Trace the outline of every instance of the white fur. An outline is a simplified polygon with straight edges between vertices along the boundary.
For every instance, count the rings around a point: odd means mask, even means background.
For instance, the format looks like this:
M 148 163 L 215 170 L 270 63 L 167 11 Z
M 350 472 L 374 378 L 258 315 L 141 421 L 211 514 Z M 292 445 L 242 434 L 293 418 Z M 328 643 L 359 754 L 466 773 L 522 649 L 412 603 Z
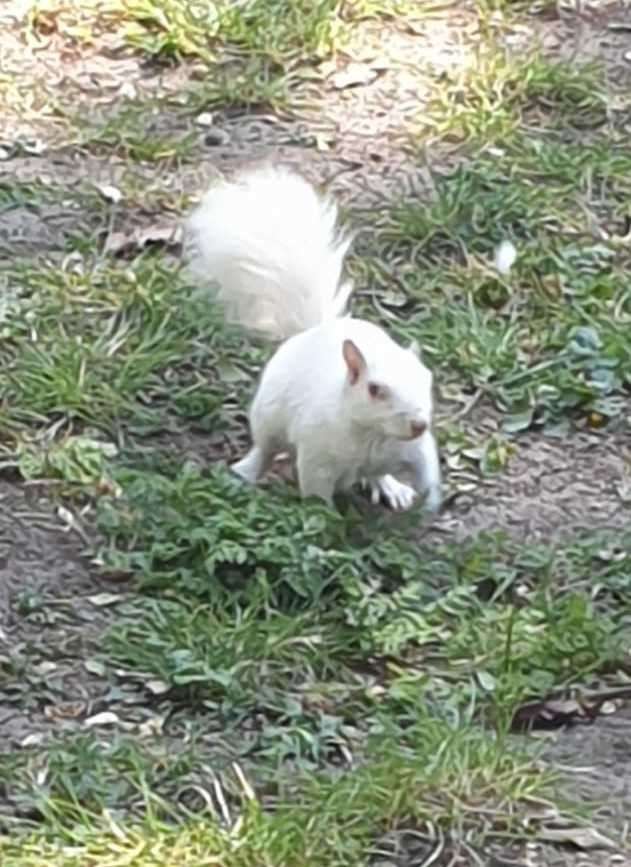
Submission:
M 211 188 L 188 222 L 194 268 L 198 275 L 217 284 L 217 296 L 232 320 L 249 329 L 283 340 L 262 374 L 250 413 L 253 447 L 233 468 L 240 476 L 254 484 L 279 452 L 289 451 L 295 459 L 302 496 L 316 495 L 331 504 L 334 492 L 362 481 L 369 485 L 374 502 L 383 496 L 393 508 L 409 508 L 418 491 L 426 494 L 426 506 L 434 511 L 441 503 L 441 481 L 437 448 L 432 432 L 432 375 L 412 348 L 403 349 L 376 325 L 343 315 L 353 285 L 341 282 L 343 261 L 352 239 L 337 229 L 337 205 L 293 172 L 281 167 L 249 169 L 234 181 L 223 181 Z M 410 472 L 414 488 L 399 482 L 394 476 L 401 471 Z
M 343 261 L 353 237 L 337 229 L 337 204 L 327 196 L 321 195 L 301 176 L 281 167 L 263 166 L 242 172 L 234 181 L 222 180 L 212 186 L 188 221 L 189 258 L 196 277 L 217 283 L 217 298 L 223 305 L 228 319 L 252 331 L 257 331 L 275 339 L 284 339 L 314 324 L 343 314 L 352 289 L 350 280 L 340 286 Z

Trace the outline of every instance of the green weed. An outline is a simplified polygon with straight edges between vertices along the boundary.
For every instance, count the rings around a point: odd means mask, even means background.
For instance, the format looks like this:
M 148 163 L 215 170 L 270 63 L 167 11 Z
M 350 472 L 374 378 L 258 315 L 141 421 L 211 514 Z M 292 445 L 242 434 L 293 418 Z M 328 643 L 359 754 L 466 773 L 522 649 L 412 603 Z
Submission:
M 118 477 L 124 498 L 101 503 L 100 528 L 111 540 L 100 556 L 108 568 L 130 570 L 140 578 L 143 591 L 167 597 L 171 602 L 154 600 L 110 633 L 111 652 L 121 665 L 148 671 L 173 686 L 194 685 L 197 699 L 207 697 L 226 706 L 260 702 L 267 691 L 294 692 L 296 678 L 304 683 L 324 677 L 322 666 L 339 672 L 367 655 L 393 658 L 407 679 L 416 668 L 415 659 L 431 648 L 435 666 L 415 679 L 416 702 L 421 689 L 435 690 L 437 682 L 453 682 L 458 702 L 479 679 L 500 684 L 512 697 L 510 703 L 566 685 L 568 677 L 581 679 L 624 654 L 618 625 L 605 608 L 595 607 L 582 592 L 565 593 L 565 584 L 580 585 L 587 558 L 591 558 L 590 575 L 598 562 L 596 542 L 559 552 L 543 547 L 521 554 L 507 540 L 486 538 L 456 551 L 445 548 L 428 550 L 411 543 L 402 529 L 376 534 L 361 522 L 318 505 L 248 489 L 219 469 L 206 477 L 187 471 L 174 478 L 137 472 Z M 604 587 L 625 587 L 628 563 L 624 557 L 615 565 L 598 564 Z M 289 620 L 280 611 L 302 611 Z M 313 606 L 321 607 L 321 615 L 314 620 Z M 231 613 L 222 628 L 227 606 Z

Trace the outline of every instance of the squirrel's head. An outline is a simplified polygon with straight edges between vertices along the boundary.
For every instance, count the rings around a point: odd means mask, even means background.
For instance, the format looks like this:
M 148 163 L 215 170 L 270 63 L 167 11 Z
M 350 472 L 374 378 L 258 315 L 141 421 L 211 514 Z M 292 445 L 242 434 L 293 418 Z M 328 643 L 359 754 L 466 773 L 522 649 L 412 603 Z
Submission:
M 416 344 L 404 349 L 392 343 L 385 352 L 381 346 L 377 361 L 372 362 L 368 353 L 363 353 L 353 340 L 345 339 L 342 350 L 347 370 L 349 391 L 351 399 L 353 420 L 366 427 L 372 427 L 384 435 L 404 441 L 412 440 L 422 436 L 431 425 L 432 417 L 432 372 L 421 362 Z

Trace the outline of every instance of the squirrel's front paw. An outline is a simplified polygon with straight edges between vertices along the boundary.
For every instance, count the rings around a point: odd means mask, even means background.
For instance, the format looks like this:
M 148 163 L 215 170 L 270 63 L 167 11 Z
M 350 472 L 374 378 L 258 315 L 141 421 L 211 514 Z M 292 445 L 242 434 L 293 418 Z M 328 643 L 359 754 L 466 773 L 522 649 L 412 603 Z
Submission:
M 412 505 L 417 495 L 415 490 L 410 486 L 400 482 L 393 475 L 385 475 L 374 481 L 370 481 L 369 485 L 371 492 L 371 500 L 374 505 L 378 504 L 383 496 L 388 505 L 395 511 L 401 511 L 409 509 Z

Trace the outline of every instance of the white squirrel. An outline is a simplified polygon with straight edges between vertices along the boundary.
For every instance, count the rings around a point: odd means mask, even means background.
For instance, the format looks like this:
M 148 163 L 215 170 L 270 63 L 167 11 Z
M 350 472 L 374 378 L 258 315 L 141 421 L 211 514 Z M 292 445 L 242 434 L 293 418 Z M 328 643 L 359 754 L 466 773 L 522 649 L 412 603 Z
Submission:
M 233 179 L 214 183 L 185 223 L 185 233 L 190 269 L 201 282 L 213 285 L 228 320 L 252 332 L 282 342 L 263 370 L 249 415 L 253 445 L 246 456 L 231 466 L 235 473 L 254 484 L 280 452 L 289 452 L 295 460 L 301 496 L 316 495 L 332 506 L 334 493 L 361 482 L 370 486 L 373 504 L 383 497 L 394 510 L 410 508 L 418 492 L 425 494 L 425 507 L 435 512 L 441 504 L 441 483 L 438 450 L 432 430 L 432 374 L 420 360 L 416 347 L 402 348 L 379 327 L 345 313 L 353 288 L 351 281 L 341 281 L 344 259 L 354 237 L 339 228 L 336 201 L 317 190 L 299 174 L 283 166 L 262 165 L 243 170 Z M 397 480 L 394 474 L 409 471 L 413 487 Z

